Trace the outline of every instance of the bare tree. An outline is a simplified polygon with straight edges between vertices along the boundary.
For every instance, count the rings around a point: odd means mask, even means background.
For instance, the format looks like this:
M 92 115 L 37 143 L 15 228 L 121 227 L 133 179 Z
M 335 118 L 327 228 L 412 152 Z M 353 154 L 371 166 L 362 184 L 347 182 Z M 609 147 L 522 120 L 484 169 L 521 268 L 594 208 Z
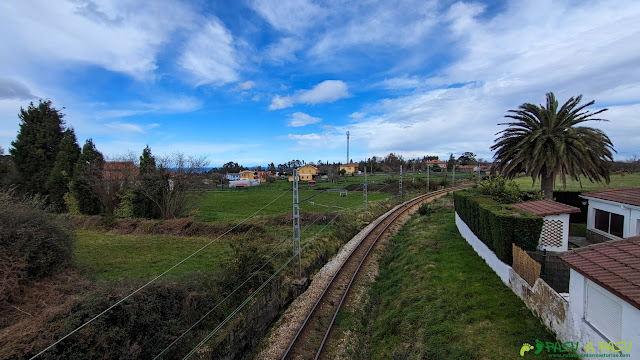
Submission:
M 189 156 L 179 153 L 174 153 L 173 155 L 158 159 L 156 159 L 156 169 L 140 175 L 141 184 L 140 188 L 141 192 L 155 204 L 159 210 L 162 218 L 167 219 L 175 218 L 183 214 L 187 207 L 189 198 L 189 192 L 195 187 L 200 174 L 208 164 L 205 158 Z

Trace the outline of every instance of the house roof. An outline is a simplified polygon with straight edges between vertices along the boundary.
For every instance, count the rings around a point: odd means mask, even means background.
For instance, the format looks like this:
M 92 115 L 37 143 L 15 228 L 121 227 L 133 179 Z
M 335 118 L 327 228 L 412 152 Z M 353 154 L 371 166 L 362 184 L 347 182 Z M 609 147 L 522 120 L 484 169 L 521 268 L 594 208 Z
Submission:
M 345 163 L 347 164 L 343 164 L 339 166 L 346 167 L 356 167 L 360 165 L 357 163 Z
M 567 205 L 557 202 L 549 200 L 539 200 L 533 201 L 513 204 L 510 205 L 520 209 L 521 209 L 539 216 L 559 215 L 560 214 L 577 213 L 581 211 L 579 208 Z
M 573 250 L 560 257 L 566 263 L 576 271 L 640 310 L 640 235 L 629 238 L 604 242 Z
M 436 160 L 428 160 L 430 161 L 426 161 L 425 164 L 444 164 L 448 163 L 446 161 Z
M 616 202 L 637 206 L 640 206 L 640 188 L 628 188 L 626 189 L 616 189 L 599 191 L 584 193 L 581 195 L 584 197 L 600 199 Z

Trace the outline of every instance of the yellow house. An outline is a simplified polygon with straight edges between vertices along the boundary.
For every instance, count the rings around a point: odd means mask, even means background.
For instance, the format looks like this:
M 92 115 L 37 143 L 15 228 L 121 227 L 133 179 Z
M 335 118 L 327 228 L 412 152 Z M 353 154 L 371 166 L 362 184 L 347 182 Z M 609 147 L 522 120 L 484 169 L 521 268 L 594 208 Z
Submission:
M 314 176 L 318 175 L 318 169 L 315 165 L 311 164 L 306 164 L 298 169 L 298 180 L 301 181 L 308 181 L 313 180 Z M 289 176 L 289 182 L 293 182 L 293 176 Z
M 358 170 L 359 164 L 357 163 L 347 163 L 339 166 L 340 171 L 345 170 L 345 174 L 352 174 L 357 172 Z
M 249 170 L 244 170 L 239 173 L 241 179 L 254 179 L 254 172 Z

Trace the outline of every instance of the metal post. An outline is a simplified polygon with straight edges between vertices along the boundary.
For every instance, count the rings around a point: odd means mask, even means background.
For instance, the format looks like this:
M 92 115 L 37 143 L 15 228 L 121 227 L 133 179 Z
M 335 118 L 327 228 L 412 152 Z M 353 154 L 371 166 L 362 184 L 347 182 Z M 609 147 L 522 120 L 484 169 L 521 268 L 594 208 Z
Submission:
M 402 179 L 402 165 L 400 165 L 400 169 L 399 188 L 399 194 L 401 200 L 403 198 Z
M 299 204 L 298 181 L 298 169 L 294 169 L 293 172 L 293 254 L 295 258 L 294 261 L 294 266 L 297 265 L 297 277 L 300 278 L 301 276 L 301 258 L 300 235 L 300 223 Z
M 427 194 L 430 190 L 430 165 L 427 165 L 427 192 L 426 190 Z
M 363 208 L 365 212 L 367 209 L 367 169 L 365 165 L 364 170 L 364 175 L 363 194 Z
M 453 167 L 453 185 L 455 188 L 455 171 L 456 165 L 454 162 Z

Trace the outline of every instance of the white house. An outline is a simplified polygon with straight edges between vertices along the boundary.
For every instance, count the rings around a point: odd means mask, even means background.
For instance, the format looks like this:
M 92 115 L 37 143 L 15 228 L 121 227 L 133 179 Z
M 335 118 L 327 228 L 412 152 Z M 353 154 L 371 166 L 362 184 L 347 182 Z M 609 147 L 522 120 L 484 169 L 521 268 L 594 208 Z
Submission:
M 640 235 L 640 188 L 630 188 L 628 189 L 619 189 L 590 192 L 582 194 L 581 197 L 588 201 L 587 228 L 587 240 L 593 243 Z
M 224 175 L 225 178 L 230 181 L 240 180 L 241 178 L 239 173 L 228 173 Z
M 630 351 L 622 351 L 622 353 L 630 353 L 632 358 L 640 358 L 640 348 L 635 344 L 640 344 L 640 236 L 630 238 L 610 241 L 592 245 L 567 252 L 561 259 L 571 267 L 570 276 L 569 301 L 569 319 L 573 328 L 573 335 L 582 347 L 591 342 L 598 352 L 604 352 L 597 348 L 604 344 L 611 349 L 611 343 L 627 347 L 630 343 L 636 346 Z
M 533 214 L 543 217 L 544 222 L 539 241 L 538 249 L 550 251 L 568 251 L 569 223 L 570 214 L 580 212 L 579 208 L 548 200 L 539 200 L 513 204 L 511 206 L 521 209 Z

